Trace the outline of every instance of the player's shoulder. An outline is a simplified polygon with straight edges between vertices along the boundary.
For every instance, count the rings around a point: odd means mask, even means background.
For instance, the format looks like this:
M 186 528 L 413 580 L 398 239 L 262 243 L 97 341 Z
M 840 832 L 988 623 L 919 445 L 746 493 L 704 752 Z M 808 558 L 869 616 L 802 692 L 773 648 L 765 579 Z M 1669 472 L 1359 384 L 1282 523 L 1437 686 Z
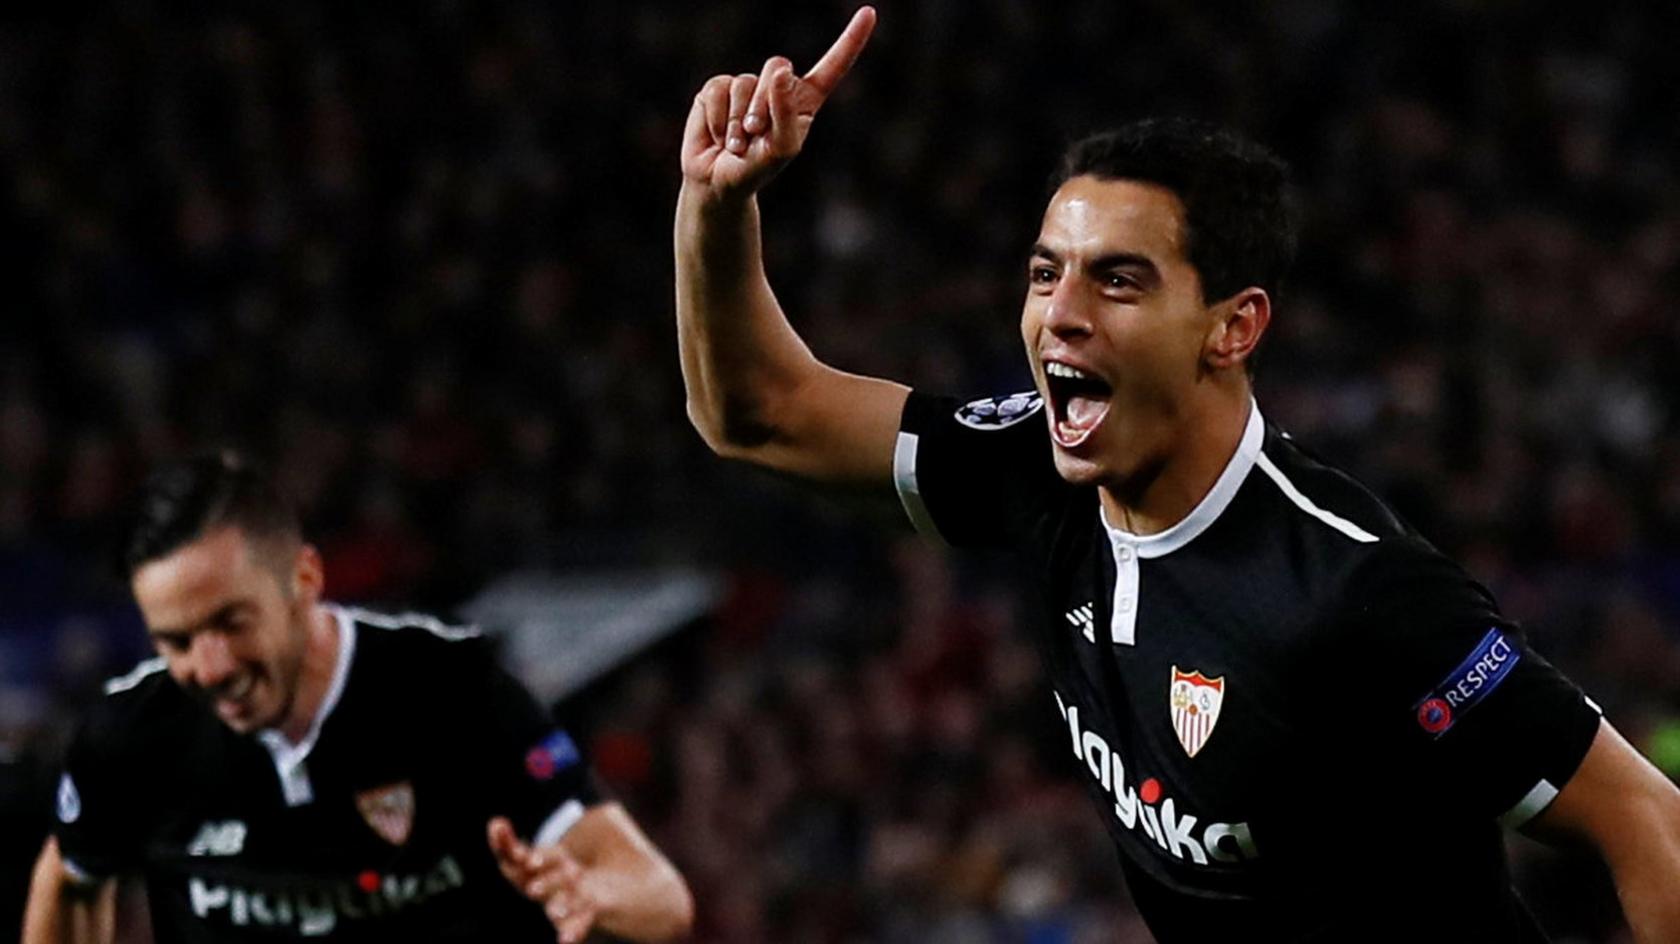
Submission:
M 912 391 L 905 404 L 901 425 L 903 431 L 913 434 L 937 433 L 947 430 L 954 432 L 1004 434 L 1006 439 L 1033 438 L 1035 434 L 1049 443 L 1041 418 L 1036 424 L 1031 421 L 1041 413 L 1045 405 L 1041 396 L 1035 389 L 969 398 L 961 398 L 917 389 Z
M 1350 474 L 1320 458 L 1280 429 L 1269 428 L 1259 466 L 1288 507 L 1297 527 L 1310 536 L 1302 541 L 1326 549 L 1334 578 L 1323 600 L 1352 622 L 1362 624 L 1406 612 L 1422 620 L 1435 610 L 1494 612 L 1498 608 L 1486 589 L 1406 522 L 1376 494 Z
M 333 604 L 332 609 L 339 618 L 355 625 L 359 641 L 383 648 L 406 652 L 456 654 L 483 647 L 486 643 L 484 635 L 476 625 L 449 622 L 435 615 L 414 611 L 389 612 L 362 607 Z
M 1277 515 L 1283 516 L 1280 532 L 1302 555 L 1322 562 L 1321 573 L 1328 581 L 1326 601 L 1339 598 L 1371 599 L 1448 586 L 1475 586 L 1462 570 L 1398 515 L 1388 504 L 1352 475 L 1316 455 L 1280 428 L 1268 424 L 1261 453 L 1257 458 L 1254 472 Z
M 103 683 L 101 703 L 131 706 L 151 703 L 168 697 L 167 693 L 175 688 L 167 672 L 167 664 L 164 657 L 156 656 L 141 661 L 126 672 L 108 679 Z
M 1280 504 L 1288 509 L 1296 525 L 1325 540 L 1334 541 L 1358 558 L 1395 546 L 1428 545 L 1385 502 L 1354 476 L 1318 457 L 1281 428 L 1268 424 L 1256 467 Z
M 184 737 L 197 729 L 208 716 L 170 677 L 164 657 L 153 657 L 140 662 L 127 671 L 106 680 L 98 697 L 89 704 L 82 716 L 80 738 L 94 742 L 100 749 L 122 749 L 150 743 L 164 737 Z
M 336 616 L 354 627 L 357 639 L 356 646 L 370 660 L 383 666 L 411 672 L 464 671 L 483 664 L 489 657 L 489 643 L 476 626 L 451 623 L 430 614 L 410 611 L 393 613 L 353 606 L 332 605 Z
M 1044 401 L 1036 389 L 973 399 L 963 402 L 952 411 L 952 419 L 969 428 L 984 431 L 1002 430 L 1014 427 L 1032 418 L 1044 408 Z

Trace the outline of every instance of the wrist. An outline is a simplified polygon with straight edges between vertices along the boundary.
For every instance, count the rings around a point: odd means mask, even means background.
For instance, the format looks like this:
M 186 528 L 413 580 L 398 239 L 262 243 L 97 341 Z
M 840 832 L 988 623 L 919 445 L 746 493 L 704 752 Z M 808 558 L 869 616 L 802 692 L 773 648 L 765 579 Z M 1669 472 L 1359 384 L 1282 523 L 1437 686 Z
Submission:
M 685 177 L 679 196 L 679 208 L 687 209 L 709 220 L 737 218 L 746 213 L 755 203 L 755 194 L 745 188 L 721 188 Z

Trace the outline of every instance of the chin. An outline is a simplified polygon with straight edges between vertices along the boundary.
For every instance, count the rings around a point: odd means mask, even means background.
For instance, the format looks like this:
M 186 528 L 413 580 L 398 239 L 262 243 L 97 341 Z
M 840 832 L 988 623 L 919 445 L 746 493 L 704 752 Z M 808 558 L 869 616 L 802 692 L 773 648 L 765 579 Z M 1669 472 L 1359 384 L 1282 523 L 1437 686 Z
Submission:
M 252 733 L 260 728 L 253 716 L 231 717 L 216 711 L 217 719 L 226 727 L 236 733 L 243 735 Z
M 1103 480 L 1105 469 L 1101 464 L 1092 459 L 1071 454 L 1059 446 L 1053 446 L 1054 463 L 1058 473 L 1063 480 L 1074 486 L 1096 486 Z
M 214 708 L 217 719 L 236 734 L 247 735 L 262 730 L 278 726 L 283 716 L 283 710 L 264 705 L 256 705 L 236 716 L 231 717 Z

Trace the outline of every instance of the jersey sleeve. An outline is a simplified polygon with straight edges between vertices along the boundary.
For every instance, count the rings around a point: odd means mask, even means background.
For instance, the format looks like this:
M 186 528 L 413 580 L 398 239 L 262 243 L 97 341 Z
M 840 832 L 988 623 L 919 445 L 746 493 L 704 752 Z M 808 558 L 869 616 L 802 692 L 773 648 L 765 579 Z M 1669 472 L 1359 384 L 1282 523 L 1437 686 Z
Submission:
M 1507 827 L 1518 828 L 1543 810 L 1576 772 L 1599 728 L 1600 710 L 1585 694 L 1530 646 L 1520 628 L 1500 614 L 1491 594 L 1454 564 L 1427 547 L 1400 540 L 1372 555 L 1350 583 L 1346 614 L 1351 650 L 1344 653 L 1339 672 L 1350 689 L 1371 700 L 1361 718 L 1386 762 L 1382 766 L 1407 805 L 1429 813 L 1484 821 L 1496 818 Z
M 479 685 L 473 729 L 464 733 L 483 751 L 491 804 L 499 814 L 508 816 L 518 833 L 540 846 L 555 843 L 587 810 L 603 798 L 578 743 L 551 716 L 516 678 L 498 665 L 483 646 Z
M 66 870 L 79 881 L 96 882 L 132 870 L 138 866 L 137 827 L 140 812 L 132 808 L 135 801 L 132 791 L 125 788 L 120 744 L 126 740 L 116 730 L 107 705 L 101 703 L 81 721 L 68 748 L 56 788 L 53 829 Z
M 1044 508 L 1059 482 L 1043 417 L 1044 402 L 1035 391 L 963 402 L 913 391 L 905 405 L 894 455 L 894 482 L 902 505 L 917 531 L 953 546 L 1014 546 L 1026 535 L 1036 514 Z

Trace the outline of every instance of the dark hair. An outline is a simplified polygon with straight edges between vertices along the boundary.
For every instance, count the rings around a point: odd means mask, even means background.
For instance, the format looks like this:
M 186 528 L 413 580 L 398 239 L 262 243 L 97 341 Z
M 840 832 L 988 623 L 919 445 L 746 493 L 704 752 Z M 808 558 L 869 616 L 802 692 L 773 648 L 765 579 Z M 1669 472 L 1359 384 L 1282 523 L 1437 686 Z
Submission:
M 122 548 L 121 563 L 125 576 L 130 577 L 144 565 L 165 556 L 222 526 L 237 525 L 252 541 L 297 540 L 302 537 L 298 516 L 266 471 L 236 451 L 222 450 L 193 455 L 158 468 L 143 483 Z
M 1221 300 L 1253 284 L 1276 296 L 1295 255 L 1298 237 L 1298 213 L 1289 192 L 1289 167 L 1270 150 L 1223 127 L 1196 120 L 1176 117 L 1145 119 L 1077 141 L 1065 151 L 1060 168 L 1051 180 L 1051 191 L 1077 176 L 1144 181 L 1172 189 L 1184 206 L 1187 258 L 1199 274 L 1204 302 Z

